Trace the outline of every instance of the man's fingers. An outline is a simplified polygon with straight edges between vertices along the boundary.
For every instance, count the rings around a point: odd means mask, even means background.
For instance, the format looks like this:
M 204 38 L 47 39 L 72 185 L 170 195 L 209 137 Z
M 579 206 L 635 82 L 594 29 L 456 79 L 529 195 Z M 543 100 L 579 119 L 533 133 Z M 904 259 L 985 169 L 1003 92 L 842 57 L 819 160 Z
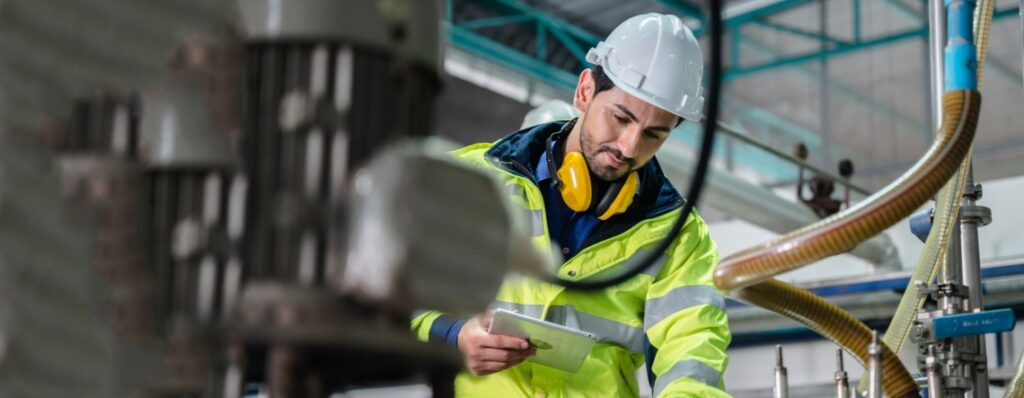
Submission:
M 480 361 L 507 362 L 520 361 L 530 356 L 530 351 L 526 350 L 516 350 L 518 351 L 489 348 L 483 348 L 478 351 L 476 358 Z
M 481 341 L 481 345 L 484 347 L 517 350 L 521 350 L 529 348 L 529 345 L 525 339 L 501 335 L 491 334 Z

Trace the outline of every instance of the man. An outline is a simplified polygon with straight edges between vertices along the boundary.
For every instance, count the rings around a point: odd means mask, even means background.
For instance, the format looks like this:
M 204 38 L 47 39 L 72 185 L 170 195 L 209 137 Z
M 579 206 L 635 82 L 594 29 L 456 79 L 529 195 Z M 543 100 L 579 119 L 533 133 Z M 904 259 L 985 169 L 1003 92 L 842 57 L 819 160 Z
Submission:
M 514 201 L 532 215 L 536 243 L 543 251 L 558 247 L 566 260 L 557 271 L 560 277 L 572 280 L 601 279 L 621 271 L 622 265 L 662 239 L 678 216 L 684 200 L 664 176 L 654 156 L 674 128 L 684 120 L 700 120 L 702 59 L 699 46 L 690 31 L 674 15 L 644 14 L 625 21 L 586 56 L 596 67 L 581 72 L 572 102 L 580 117 L 571 121 L 542 124 L 520 130 L 492 144 L 476 144 L 454 152 L 458 158 L 493 171 L 507 187 Z M 596 334 L 600 339 L 578 372 L 570 373 L 524 361 L 535 353 L 524 339 L 487 334 L 489 319 L 485 314 L 465 321 L 437 312 L 422 313 L 412 321 L 419 338 L 446 341 L 459 347 L 469 372 L 456 378 L 457 396 L 637 396 L 638 386 L 634 374 L 645 359 L 654 396 L 727 397 L 721 376 L 727 363 L 726 348 L 731 339 L 722 297 L 713 286 L 712 273 L 718 257 L 703 220 L 693 212 L 680 235 L 652 268 L 617 286 L 595 292 L 573 291 L 525 277 L 509 277 L 503 284 L 493 305 Z M 573 165 L 583 165 L 587 179 Z M 577 178 L 592 183 L 579 185 Z

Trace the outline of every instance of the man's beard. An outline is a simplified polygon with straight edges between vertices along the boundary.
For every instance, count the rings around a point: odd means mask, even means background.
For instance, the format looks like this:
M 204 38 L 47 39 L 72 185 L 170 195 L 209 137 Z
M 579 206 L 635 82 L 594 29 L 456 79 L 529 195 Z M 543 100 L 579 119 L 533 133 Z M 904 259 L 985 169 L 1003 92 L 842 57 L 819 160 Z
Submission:
M 620 151 L 610 146 L 605 144 L 595 148 L 585 131 L 585 123 L 581 123 L 580 128 L 580 147 L 590 170 L 592 174 L 605 181 L 611 182 L 619 179 L 626 175 L 630 171 L 635 170 L 636 164 L 636 159 L 623 157 Z M 607 152 L 622 160 L 626 163 L 627 167 L 621 170 L 617 169 L 598 160 L 598 156 L 603 152 Z

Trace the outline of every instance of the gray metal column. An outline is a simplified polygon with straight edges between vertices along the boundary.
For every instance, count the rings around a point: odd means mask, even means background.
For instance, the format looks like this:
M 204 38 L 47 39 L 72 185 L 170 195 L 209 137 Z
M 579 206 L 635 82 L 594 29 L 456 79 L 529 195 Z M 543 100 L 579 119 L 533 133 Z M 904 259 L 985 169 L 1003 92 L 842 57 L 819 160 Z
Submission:
M 928 0 L 929 24 L 929 41 L 931 88 L 931 107 L 932 111 L 933 125 L 936 129 L 941 125 L 942 115 L 942 98 L 944 90 L 943 78 L 944 74 L 944 50 L 946 37 L 945 22 L 945 13 L 944 2 L 941 0 Z
M 988 224 L 991 220 L 991 210 L 985 207 L 976 205 L 977 200 L 981 198 L 982 191 L 980 184 L 976 185 L 973 179 L 973 164 L 967 170 L 967 179 L 962 199 L 960 232 L 961 236 L 961 259 L 963 280 L 968 289 L 969 297 L 964 306 L 964 311 L 983 311 L 984 307 L 981 280 L 978 228 Z M 987 371 L 986 342 L 984 334 L 976 337 L 975 351 L 978 361 L 974 368 L 974 398 L 988 398 L 989 394 L 988 387 L 989 383 Z

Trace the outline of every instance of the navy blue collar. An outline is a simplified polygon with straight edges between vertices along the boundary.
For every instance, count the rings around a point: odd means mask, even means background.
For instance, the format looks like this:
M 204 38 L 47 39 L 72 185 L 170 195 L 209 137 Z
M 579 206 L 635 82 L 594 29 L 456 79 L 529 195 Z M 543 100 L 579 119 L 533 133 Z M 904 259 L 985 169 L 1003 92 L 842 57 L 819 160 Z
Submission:
M 544 146 L 548 136 L 558 131 L 567 122 L 562 121 L 533 126 L 513 133 L 499 140 L 484 155 L 499 167 L 513 173 L 529 179 L 539 185 L 544 179 L 540 178 L 541 169 L 547 169 L 546 162 L 541 162 L 540 167 L 533 168 L 545 153 Z M 637 222 L 663 214 L 682 206 L 684 200 L 665 176 L 656 157 L 638 171 L 638 177 L 642 183 L 633 206 L 627 212 L 610 219 L 615 224 L 623 223 L 632 226 Z M 545 179 L 550 178 L 550 170 L 546 170 L 547 174 Z

